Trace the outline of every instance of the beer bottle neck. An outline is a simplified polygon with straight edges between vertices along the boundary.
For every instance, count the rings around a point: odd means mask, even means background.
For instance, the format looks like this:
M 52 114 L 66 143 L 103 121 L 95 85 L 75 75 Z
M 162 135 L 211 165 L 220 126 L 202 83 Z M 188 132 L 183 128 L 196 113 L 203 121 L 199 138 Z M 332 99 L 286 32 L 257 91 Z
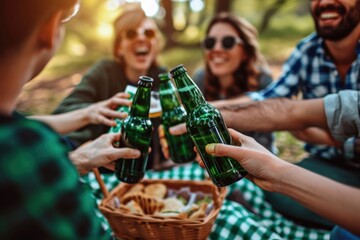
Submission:
M 160 85 L 160 100 L 161 106 L 163 111 L 169 111 L 174 109 L 175 108 L 180 106 L 180 104 L 178 98 L 177 99 L 175 88 L 170 80 L 163 82 Z
M 136 93 L 135 94 L 131 109 L 130 110 L 130 115 L 135 116 L 144 117 L 148 117 L 150 108 L 151 88 L 146 87 L 142 86 L 139 86 Z
M 184 107 L 187 112 L 191 111 L 198 106 L 206 103 L 206 102 L 201 91 L 200 90 L 187 73 L 188 72 L 184 72 L 176 76 L 174 76 L 174 80 Z

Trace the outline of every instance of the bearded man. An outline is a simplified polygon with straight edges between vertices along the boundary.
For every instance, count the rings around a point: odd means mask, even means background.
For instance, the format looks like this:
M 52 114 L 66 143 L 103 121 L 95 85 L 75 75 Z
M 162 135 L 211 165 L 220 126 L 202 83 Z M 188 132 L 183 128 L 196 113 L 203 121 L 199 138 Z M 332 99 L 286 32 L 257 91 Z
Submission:
M 251 99 L 259 99 L 300 96 L 304 99 L 321 98 L 328 94 L 335 93 L 345 89 L 360 90 L 360 0 L 310 0 L 310 8 L 315 26 L 316 32 L 300 41 L 284 65 L 282 74 L 279 80 L 270 85 L 261 92 L 250 94 Z M 298 164 L 305 168 L 349 185 L 360 187 L 360 138 L 351 138 L 337 146 L 308 144 L 322 142 L 334 142 L 323 140 L 332 137 L 324 131 L 313 127 L 293 134 L 306 142 L 305 148 L 310 155 Z M 272 203 L 275 209 L 301 223 L 317 227 L 331 228 L 333 224 L 301 206 L 291 199 L 274 193 L 269 193 L 265 195 L 268 201 Z
M 299 42 L 286 62 L 283 67 L 283 71 L 279 79 L 260 92 L 253 92 L 242 98 L 212 102 L 214 106 L 222 111 L 227 126 L 242 131 L 263 131 L 264 128 L 261 123 L 248 125 L 246 121 L 242 121 L 241 114 L 241 103 L 251 100 L 262 100 L 270 98 L 301 98 L 306 99 L 321 98 L 328 94 L 336 93 L 343 89 L 360 90 L 360 0 L 310 0 L 310 8 L 316 31 Z M 296 137 L 306 142 L 305 150 L 310 154 L 298 164 L 302 167 L 348 185 L 360 187 L 360 139 L 355 137 L 350 138 L 343 143 L 336 142 L 327 131 L 316 128 L 308 128 L 304 131 L 292 132 Z M 333 224 L 298 204 L 291 199 L 275 193 L 266 193 L 266 199 L 271 203 L 275 209 L 298 223 L 310 226 L 331 229 Z M 181 133 L 181 128 L 171 130 L 173 134 Z M 274 117 L 277 113 L 277 109 L 273 109 Z

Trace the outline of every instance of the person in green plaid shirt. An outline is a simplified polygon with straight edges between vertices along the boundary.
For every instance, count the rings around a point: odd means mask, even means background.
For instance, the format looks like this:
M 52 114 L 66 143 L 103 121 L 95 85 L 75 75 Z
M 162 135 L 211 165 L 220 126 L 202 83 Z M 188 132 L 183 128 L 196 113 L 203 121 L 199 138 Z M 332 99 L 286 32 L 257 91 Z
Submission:
M 0 0 L 0 27 L 2 32 L 0 36 L 0 70 L 1 74 L 0 87 L 0 191 L 1 195 L 0 206 L 0 239 L 107 239 L 111 238 L 110 232 L 102 226 L 102 219 L 97 216 L 95 202 L 90 193 L 89 189 L 80 181 L 78 172 L 86 173 L 95 167 L 106 165 L 120 157 L 131 158 L 140 156 L 139 150 L 123 148 L 119 149 L 112 148 L 112 142 L 119 139 L 120 135 L 108 134 L 103 136 L 69 154 L 69 148 L 60 136 L 52 129 L 43 123 L 28 119 L 15 112 L 16 101 L 23 85 L 39 73 L 51 58 L 61 41 L 64 30 L 64 23 L 77 13 L 79 6 L 78 0 L 34 0 L 30 1 L 16 0 Z

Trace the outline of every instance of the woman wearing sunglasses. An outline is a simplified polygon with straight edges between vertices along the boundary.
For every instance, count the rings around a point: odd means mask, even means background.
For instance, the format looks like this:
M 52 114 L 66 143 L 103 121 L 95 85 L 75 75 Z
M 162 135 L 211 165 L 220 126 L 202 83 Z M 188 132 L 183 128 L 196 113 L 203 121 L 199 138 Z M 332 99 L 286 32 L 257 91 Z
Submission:
M 153 19 L 148 18 L 138 4 L 128 4 L 123 6 L 121 14 L 114 22 L 114 31 L 113 58 L 107 59 L 102 59 L 95 63 L 83 77 L 81 81 L 73 90 L 62 102 L 55 111 L 55 113 L 62 113 L 86 107 L 92 104 L 109 98 L 120 92 L 124 92 L 127 85 L 137 86 L 139 76 L 144 75 L 157 79 L 158 74 L 167 70 L 159 66 L 156 59 L 160 49 L 160 33 Z M 94 139 L 108 131 L 110 127 L 103 125 L 90 125 L 68 135 L 68 138 L 77 146 Z M 160 149 L 158 141 L 154 140 L 151 147 L 154 150 L 150 153 L 149 160 L 150 165 L 153 161 L 162 161 L 161 151 L 156 151 L 157 147 Z M 159 81 L 155 81 L 153 85 L 153 90 L 157 90 L 159 85 Z M 156 119 L 153 125 L 156 125 L 158 120 Z
M 266 87 L 272 80 L 268 66 L 259 49 L 257 37 L 257 30 L 248 22 L 242 18 L 234 16 L 228 13 L 221 13 L 212 19 L 206 31 L 206 36 L 201 45 L 203 49 L 205 64 L 205 68 L 200 69 L 195 72 L 194 79 L 208 101 L 213 101 L 233 98 L 238 97 L 248 91 L 256 91 Z M 271 133 L 246 133 L 253 137 L 264 146 L 269 149 L 272 149 L 273 138 Z

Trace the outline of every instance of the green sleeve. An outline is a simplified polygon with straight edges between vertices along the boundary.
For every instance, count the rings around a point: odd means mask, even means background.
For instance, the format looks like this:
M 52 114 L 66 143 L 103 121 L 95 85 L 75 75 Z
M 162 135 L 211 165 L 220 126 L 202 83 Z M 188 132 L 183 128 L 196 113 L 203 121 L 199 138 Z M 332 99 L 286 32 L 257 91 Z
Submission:
M 95 215 L 96 204 L 90 193 L 79 180 L 78 173 L 68 158 L 67 149 L 61 140 L 53 131 L 41 124 L 34 121 L 23 121 L 22 126 L 15 125 L 4 130 L 2 136 L 6 138 L 12 135 L 12 141 L 2 141 L 0 148 L 2 155 L 0 163 L 1 170 L 0 187 L 2 193 L 2 207 L 0 217 L 0 239 L 26 239 L 30 238 L 41 239 L 95 239 L 110 238 L 109 234 L 102 228 L 100 219 Z

